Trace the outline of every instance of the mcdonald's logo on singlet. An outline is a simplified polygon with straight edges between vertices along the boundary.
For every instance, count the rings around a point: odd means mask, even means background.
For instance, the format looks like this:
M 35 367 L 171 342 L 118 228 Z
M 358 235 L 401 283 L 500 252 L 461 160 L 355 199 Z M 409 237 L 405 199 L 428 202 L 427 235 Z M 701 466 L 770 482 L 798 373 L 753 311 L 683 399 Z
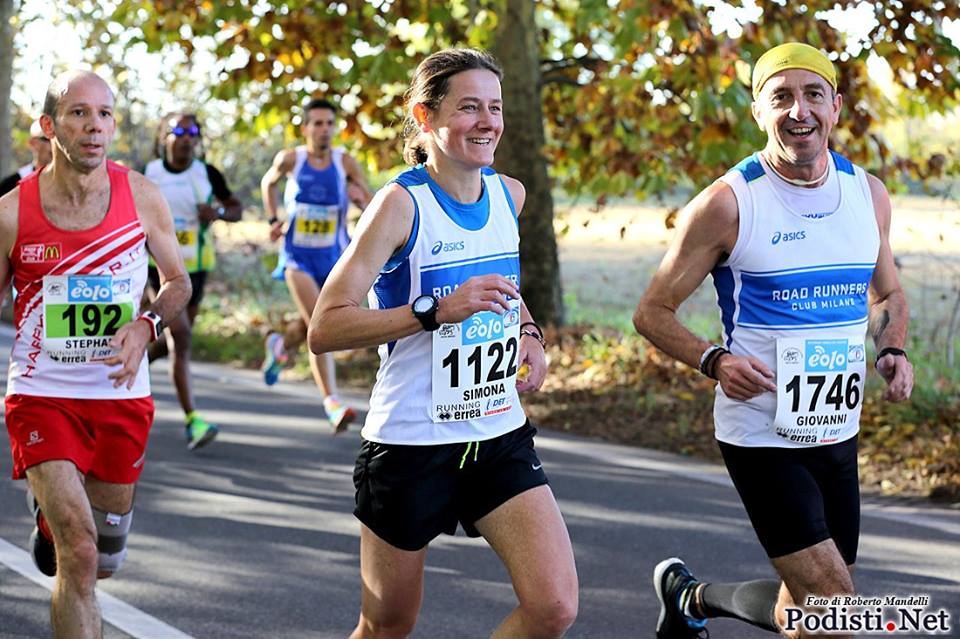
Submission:
M 41 243 L 37 244 L 26 244 L 21 247 L 20 258 L 25 263 L 36 263 L 48 261 L 55 261 L 61 259 L 61 243 Z

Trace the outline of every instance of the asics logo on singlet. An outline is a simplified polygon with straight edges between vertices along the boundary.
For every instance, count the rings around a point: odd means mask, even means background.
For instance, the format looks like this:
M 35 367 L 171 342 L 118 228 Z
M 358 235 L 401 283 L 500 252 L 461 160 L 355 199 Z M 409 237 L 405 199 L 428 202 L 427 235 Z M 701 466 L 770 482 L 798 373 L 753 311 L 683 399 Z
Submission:
M 787 242 L 801 240 L 805 239 L 805 231 L 782 232 L 778 231 L 774 233 L 771 239 L 771 244 L 776 245 L 781 242 Z
M 431 247 L 431 252 L 433 255 L 437 255 L 442 252 L 447 253 L 445 252 L 462 251 L 465 247 L 465 241 L 451 242 L 438 241 Z
M 486 342 L 502 338 L 504 325 L 502 319 L 498 314 L 488 311 L 484 311 L 475 314 L 465 322 L 465 327 L 463 339 L 464 344 L 474 344 Z
M 848 340 L 844 339 L 835 340 L 806 340 L 806 372 L 828 372 L 846 368 L 848 355 Z
M 68 281 L 68 302 L 111 302 L 113 299 L 111 276 L 71 276 Z

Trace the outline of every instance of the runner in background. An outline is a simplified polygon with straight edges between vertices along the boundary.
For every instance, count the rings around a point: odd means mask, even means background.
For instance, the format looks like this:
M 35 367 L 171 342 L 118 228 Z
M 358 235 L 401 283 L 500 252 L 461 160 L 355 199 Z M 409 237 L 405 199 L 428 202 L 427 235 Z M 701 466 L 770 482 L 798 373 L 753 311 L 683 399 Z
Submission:
M 183 112 L 170 113 L 162 119 L 158 128 L 155 147 L 157 158 L 146 165 L 144 174 L 159 187 L 173 214 L 178 243 L 192 284 L 193 293 L 185 309 L 167 322 L 167 339 L 158 341 L 150 350 L 151 361 L 171 352 L 171 376 L 185 419 L 185 434 L 188 449 L 193 450 L 206 445 L 216 437 L 219 428 L 202 418 L 196 410 L 190 371 L 192 328 L 203 298 L 207 275 L 214 268 L 216 257 L 212 228 L 215 223 L 240 221 L 242 213 L 242 205 L 229 189 L 221 172 L 205 161 L 201 126 L 195 114 Z M 159 289 L 160 279 L 156 266 L 150 265 L 148 297 L 152 300 Z
M 300 321 L 290 323 L 283 334 L 271 333 L 265 343 L 264 380 L 267 385 L 274 385 L 290 354 L 306 340 L 306 329 L 321 289 L 331 270 L 350 241 L 346 226 L 349 201 L 364 210 L 372 197 L 359 163 L 341 148 L 331 145 L 337 129 L 336 106 L 327 100 L 313 98 L 303 107 L 301 129 L 306 144 L 279 152 L 260 183 L 264 208 L 270 219 L 270 240 L 284 239 L 274 277 L 285 280 L 301 317 Z M 355 417 L 354 411 L 338 399 L 333 353 L 313 354 L 308 355 L 314 380 L 323 398 L 324 409 L 335 434 L 344 431 Z M 286 229 L 279 218 L 278 185 L 285 178 L 284 208 L 287 216 Z

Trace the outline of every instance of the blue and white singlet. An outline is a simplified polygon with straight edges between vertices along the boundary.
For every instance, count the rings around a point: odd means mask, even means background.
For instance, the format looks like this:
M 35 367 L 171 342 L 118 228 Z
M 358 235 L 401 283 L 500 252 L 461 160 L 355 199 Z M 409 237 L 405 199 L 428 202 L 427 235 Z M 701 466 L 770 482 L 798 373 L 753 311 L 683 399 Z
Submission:
M 780 191 L 780 183 L 757 153 L 745 159 L 721 178 L 735 193 L 739 211 L 739 230 L 733 252 L 712 271 L 722 321 L 725 344 L 734 355 L 756 357 L 776 372 L 777 395 L 767 391 L 747 402 L 729 399 L 717 384 L 714 412 L 717 440 L 739 446 L 799 447 L 841 442 L 858 433 L 866 360 L 864 344 L 868 318 L 867 293 L 879 253 L 880 237 L 866 172 L 840 155 L 830 152 L 840 186 L 839 206 L 831 212 L 793 210 Z
M 331 162 L 325 169 L 316 169 L 309 164 L 306 146 L 296 148 L 296 158 L 294 167 L 287 179 L 284 194 L 284 205 L 288 218 L 288 227 L 280 253 L 278 266 L 273 274 L 276 279 L 283 279 L 284 268 L 292 268 L 310 273 L 320 286 L 350 241 L 346 227 L 346 217 L 348 206 L 346 175 L 342 161 L 344 151 L 340 148 L 331 148 Z
M 361 436 L 379 443 L 426 445 L 488 440 L 520 427 L 526 419 L 515 388 L 519 351 L 519 300 L 513 300 L 511 310 L 503 314 L 480 311 L 460 324 L 445 324 L 433 332 L 422 331 L 380 347 L 381 364 L 370 402 L 370 408 Z M 402 250 L 385 264 L 369 295 L 370 308 L 385 309 L 408 305 L 423 293 L 444 297 L 474 275 L 500 274 L 519 284 L 520 275 L 518 222 L 512 199 L 501 178 L 491 169 L 482 169 L 482 195 L 476 203 L 462 204 L 446 194 L 421 165 L 402 173 L 393 180 L 407 190 L 416 206 L 410 238 Z

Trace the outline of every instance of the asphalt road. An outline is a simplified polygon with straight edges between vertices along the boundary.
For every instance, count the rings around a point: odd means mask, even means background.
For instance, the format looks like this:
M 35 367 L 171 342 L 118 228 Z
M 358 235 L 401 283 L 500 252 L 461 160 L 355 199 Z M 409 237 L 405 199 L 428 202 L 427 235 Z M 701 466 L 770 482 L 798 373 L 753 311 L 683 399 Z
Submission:
M 359 442 L 356 430 L 332 438 L 323 420 L 320 402 L 310 384 L 282 383 L 268 390 L 257 373 L 210 365 L 195 365 L 195 390 L 203 415 L 222 426 L 221 436 L 207 448 L 192 454 L 183 445 L 182 418 L 162 362 L 153 367 L 157 416 L 138 493 L 128 561 L 117 578 L 100 582 L 107 637 L 259 639 L 345 637 L 355 623 L 360 602 L 358 525 L 353 516 L 352 466 Z M 658 605 L 651 583 L 651 569 L 661 558 L 681 554 L 697 575 L 708 581 L 736 581 L 774 576 L 722 468 L 676 456 L 541 431 L 536 442 L 573 539 L 581 585 L 580 615 L 569 637 L 653 637 Z M 865 507 L 857 583 L 863 594 L 930 595 L 932 608 L 946 608 L 956 624 L 960 608 L 960 510 L 872 498 Z M 486 637 L 515 602 L 504 568 L 484 542 L 460 536 L 436 539 L 428 555 L 424 603 L 415 637 Z M 24 482 L 0 481 L 0 638 L 48 637 L 48 593 L 24 552 L 32 524 L 24 503 Z M 771 635 L 729 620 L 710 621 L 713 638 L 757 639 Z M 0 351 L 9 353 L 10 329 L 0 326 Z M 11 457 L 1 454 L 0 475 L 10 476 Z M 350 398 L 362 408 L 364 397 Z

